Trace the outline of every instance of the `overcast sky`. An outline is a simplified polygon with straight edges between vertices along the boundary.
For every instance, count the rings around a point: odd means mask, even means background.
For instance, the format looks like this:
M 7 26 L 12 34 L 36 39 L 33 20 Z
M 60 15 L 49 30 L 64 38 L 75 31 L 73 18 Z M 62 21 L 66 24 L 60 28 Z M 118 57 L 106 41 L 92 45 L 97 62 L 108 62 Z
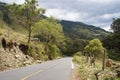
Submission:
M 69 20 L 74 21 L 78 21 L 93 25 L 94 25 L 98 27 L 100 27 L 106 30 L 109 30 L 110 29 L 110 25 L 112 22 L 112 18 L 120 18 L 120 0 L 39 0 L 40 7 L 44 8 L 46 9 L 46 13 L 45 15 L 49 16 L 53 16 L 59 19 Z M 0 0 L 1 1 L 9 3 L 15 2 L 19 3 L 23 3 L 25 1 L 23 0 Z

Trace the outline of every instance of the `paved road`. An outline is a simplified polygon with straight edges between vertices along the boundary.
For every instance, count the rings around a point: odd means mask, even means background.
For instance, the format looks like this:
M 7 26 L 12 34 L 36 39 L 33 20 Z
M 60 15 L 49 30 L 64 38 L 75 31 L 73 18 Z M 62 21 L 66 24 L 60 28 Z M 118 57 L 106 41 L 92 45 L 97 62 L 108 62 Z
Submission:
M 17 69 L 12 70 L 4 72 L 0 72 L 0 80 L 71 80 L 73 64 L 72 66 L 72 58 L 63 58 L 61 59 L 56 60 L 52 61 L 49 61 L 41 64 L 33 65 L 28 67 L 24 67 Z

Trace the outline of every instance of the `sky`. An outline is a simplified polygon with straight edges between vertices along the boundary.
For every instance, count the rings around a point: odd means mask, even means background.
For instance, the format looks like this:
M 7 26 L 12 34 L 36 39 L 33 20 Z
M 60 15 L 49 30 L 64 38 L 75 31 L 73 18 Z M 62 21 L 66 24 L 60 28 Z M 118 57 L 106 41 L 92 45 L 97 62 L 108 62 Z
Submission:
M 45 8 L 46 10 L 46 11 L 45 15 L 49 17 L 49 16 L 53 16 L 58 19 L 62 20 L 66 20 L 82 22 L 88 24 L 103 28 L 104 29 L 108 31 L 110 30 L 110 25 L 112 24 L 113 18 L 120 18 L 120 0 L 38 0 L 39 4 L 39 5 L 41 8 Z M 24 0 L 0 0 L 1 1 L 9 3 L 17 2 L 16 3 L 20 4 L 24 3 Z

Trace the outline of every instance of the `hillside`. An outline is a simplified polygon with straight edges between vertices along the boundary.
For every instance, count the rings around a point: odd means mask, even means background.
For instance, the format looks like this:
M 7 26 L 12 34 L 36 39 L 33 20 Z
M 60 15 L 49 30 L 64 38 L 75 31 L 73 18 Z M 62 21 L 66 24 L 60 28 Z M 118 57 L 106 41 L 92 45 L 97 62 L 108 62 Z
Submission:
M 50 50 L 53 49 L 53 51 L 57 49 L 58 53 L 66 55 L 71 55 L 79 51 L 84 49 L 84 47 L 88 44 L 88 40 L 95 38 L 97 38 L 102 39 L 106 37 L 109 33 L 102 29 L 97 27 L 85 24 L 81 22 L 77 22 L 69 21 L 62 20 L 61 22 L 57 22 L 59 21 L 53 18 L 50 18 L 43 16 L 44 19 L 37 22 L 33 29 L 35 29 L 32 32 L 32 36 L 30 37 L 34 37 L 40 40 L 41 42 L 38 47 L 41 46 L 42 46 L 40 52 L 39 52 L 42 56 L 43 55 L 50 52 L 49 51 L 45 51 L 44 48 L 45 47 L 49 48 Z M 13 31 L 19 34 L 19 36 L 16 41 L 19 41 L 20 43 L 27 42 L 28 31 L 20 24 L 18 19 L 14 19 L 14 17 L 13 15 L 9 15 L 9 13 L 6 8 L 5 5 L 7 4 L 3 3 L 0 3 L 0 8 L 1 6 L 0 13 L 0 25 L 1 23 L 0 27 L 5 29 L 6 33 L 8 33 L 10 28 Z M 11 39 L 16 39 L 16 36 L 18 35 L 11 35 Z M 45 54 L 41 54 L 41 53 L 45 52 L 43 53 Z M 35 57 L 36 59 L 36 55 L 34 55 Z M 50 45 L 48 44 L 49 42 L 50 44 Z M 46 55 L 49 56 L 49 54 Z M 53 47 L 55 48 L 50 48 Z M 6 26 L 6 30 L 5 28 Z M 4 30 L 0 30 L 2 31 Z M 5 32 L 1 32 L 3 33 Z M 2 34 L 4 35 L 6 34 Z M 37 46 L 36 44 L 35 46 Z
M 102 39 L 106 37 L 109 33 L 110 32 L 105 31 L 105 30 L 98 27 L 96 27 L 92 25 L 85 24 L 81 22 L 75 22 L 71 21 L 61 20 L 60 23 L 62 24 L 64 33 L 66 36 L 72 39 L 83 39 L 88 40 L 96 38 Z M 17 32 L 27 34 L 25 29 L 22 29 L 24 28 L 19 25 L 19 23 L 18 25 L 16 21 L 12 22 L 14 21 L 10 20 L 9 16 L 8 18 L 8 13 L 6 13 L 6 10 L 5 5 L 7 4 L 0 2 L 0 11 L 2 11 L 3 15 L 2 14 L 3 18 L 3 19 L 6 23 L 10 24 L 9 28 L 10 27 L 16 31 Z M 45 16 L 42 17 L 47 18 Z
M 77 38 L 80 39 L 85 39 L 89 40 L 94 38 L 98 38 L 102 39 L 106 37 L 109 33 L 110 32 L 108 32 L 103 29 L 90 25 L 85 24 L 81 22 L 77 22 L 69 21 L 62 20 L 60 23 L 62 24 L 64 33 L 65 33 L 65 35 L 73 39 Z

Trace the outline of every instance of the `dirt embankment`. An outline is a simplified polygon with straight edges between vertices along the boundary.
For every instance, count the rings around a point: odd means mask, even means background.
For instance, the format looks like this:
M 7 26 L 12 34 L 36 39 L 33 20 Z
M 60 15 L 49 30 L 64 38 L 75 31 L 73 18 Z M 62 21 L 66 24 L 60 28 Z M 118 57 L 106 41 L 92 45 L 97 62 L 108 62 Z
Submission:
M 5 41 L 5 43 L 3 39 L 3 42 L 1 39 L 0 44 L 1 48 L 0 49 L 0 71 L 6 70 L 9 69 L 21 67 L 29 65 L 36 63 L 35 62 L 33 58 L 27 55 L 25 55 L 21 49 L 23 47 L 21 45 L 17 45 L 17 42 L 15 45 L 13 42 L 9 42 Z
M 78 67 L 76 65 L 75 68 L 73 70 L 72 80 L 82 80 L 79 75 L 78 71 Z

